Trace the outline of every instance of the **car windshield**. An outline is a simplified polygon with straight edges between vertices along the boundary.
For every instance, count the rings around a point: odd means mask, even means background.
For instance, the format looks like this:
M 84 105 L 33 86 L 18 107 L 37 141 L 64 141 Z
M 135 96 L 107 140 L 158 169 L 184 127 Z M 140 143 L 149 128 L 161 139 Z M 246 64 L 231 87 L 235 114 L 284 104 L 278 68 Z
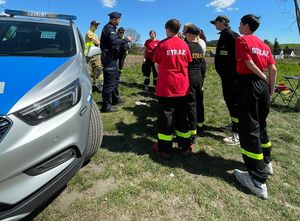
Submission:
M 71 27 L 62 25 L 28 22 L 6 21 L 0 21 L 0 56 L 31 56 L 54 57 L 68 57 L 74 55 L 76 52 L 75 42 L 73 34 Z

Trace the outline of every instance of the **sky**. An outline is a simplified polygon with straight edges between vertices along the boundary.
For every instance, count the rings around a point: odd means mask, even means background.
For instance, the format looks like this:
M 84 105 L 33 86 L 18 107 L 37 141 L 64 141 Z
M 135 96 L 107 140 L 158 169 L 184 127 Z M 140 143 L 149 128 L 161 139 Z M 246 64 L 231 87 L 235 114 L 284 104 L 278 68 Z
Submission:
M 90 21 L 97 20 L 101 24 L 96 32 L 99 36 L 103 27 L 109 20 L 109 13 L 115 11 L 123 13 L 119 27 L 131 28 L 137 31 L 141 36 L 141 44 L 149 38 L 148 34 L 151 29 L 156 30 L 158 39 L 164 39 L 166 36 L 164 26 L 169 19 L 176 18 L 184 25 L 186 23 L 192 23 L 203 29 L 208 41 L 218 39 L 218 32 L 215 28 L 209 21 L 214 19 L 219 15 L 225 15 L 229 17 L 232 30 L 238 32 L 239 23 L 242 16 L 248 14 L 254 14 L 261 17 L 261 25 L 255 34 L 262 39 L 266 39 L 274 43 L 275 37 L 280 44 L 289 43 L 300 43 L 300 37 L 297 29 L 294 6 L 293 0 L 201 0 L 0 0 L 0 14 L 6 9 L 26 10 L 76 15 L 77 19 L 75 22 L 84 36 L 89 27 Z

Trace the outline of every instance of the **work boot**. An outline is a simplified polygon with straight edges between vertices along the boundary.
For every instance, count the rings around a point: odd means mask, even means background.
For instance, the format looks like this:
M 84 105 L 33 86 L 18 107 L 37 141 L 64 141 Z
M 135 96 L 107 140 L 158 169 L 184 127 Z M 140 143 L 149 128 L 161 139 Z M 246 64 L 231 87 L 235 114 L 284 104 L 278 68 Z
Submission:
M 158 143 L 153 143 L 152 147 L 152 151 L 155 152 L 153 153 L 159 156 L 164 159 L 169 159 L 171 158 L 171 154 L 160 151 L 159 150 Z
M 248 172 L 235 169 L 234 172 L 234 174 L 238 182 L 243 186 L 247 188 L 253 193 L 259 197 L 263 199 L 267 199 L 268 197 L 267 187 L 265 183 L 261 183 L 257 181 L 250 176 Z
M 119 97 L 117 100 L 118 101 L 112 101 L 112 105 L 119 105 L 124 103 L 124 100 Z
M 238 145 L 240 144 L 239 140 L 239 136 L 238 133 L 235 133 L 233 132 L 232 136 L 224 138 L 223 141 L 228 145 Z
M 200 137 L 205 137 L 204 129 L 203 126 L 201 127 L 197 127 L 197 135 Z
M 99 110 L 103 113 L 105 113 L 116 112 L 118 109 L 116 107 L 112 107 L 109 109 L 101 108 L 101 110 Z
M 269 175 L 273 175 L 273 171 L 272 162 L 268 162 L 270 163 L 265 164 L 265 172 Z

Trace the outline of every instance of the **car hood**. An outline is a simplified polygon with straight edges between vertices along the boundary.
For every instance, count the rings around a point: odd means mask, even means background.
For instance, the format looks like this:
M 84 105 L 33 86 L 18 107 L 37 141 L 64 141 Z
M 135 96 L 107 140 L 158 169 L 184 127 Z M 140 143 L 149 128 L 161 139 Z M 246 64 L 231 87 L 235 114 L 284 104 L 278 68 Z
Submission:
M 6 115 L 19 100 L 33 88 L 69 60 L 71 58 L 56 58 L 34 57 L 26 57 L 0 57 L 0 115 Z

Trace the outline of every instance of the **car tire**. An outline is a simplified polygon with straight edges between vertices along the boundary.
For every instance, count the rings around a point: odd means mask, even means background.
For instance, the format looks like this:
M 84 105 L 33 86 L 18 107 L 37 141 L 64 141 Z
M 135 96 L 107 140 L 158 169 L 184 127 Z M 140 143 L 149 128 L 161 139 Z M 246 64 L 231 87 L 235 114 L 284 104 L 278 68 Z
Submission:
M 92 156 L 96 154 L 97 151 L 100 147 L 102 142 L 103 136 L 103 123 L 101 114 L 97 105 L 93 100 L 92 102 L 91 111 L 91 115 L 89 129 L 88 139 L 86 148 L 85 153 L 85 162 L 89 161 Z

